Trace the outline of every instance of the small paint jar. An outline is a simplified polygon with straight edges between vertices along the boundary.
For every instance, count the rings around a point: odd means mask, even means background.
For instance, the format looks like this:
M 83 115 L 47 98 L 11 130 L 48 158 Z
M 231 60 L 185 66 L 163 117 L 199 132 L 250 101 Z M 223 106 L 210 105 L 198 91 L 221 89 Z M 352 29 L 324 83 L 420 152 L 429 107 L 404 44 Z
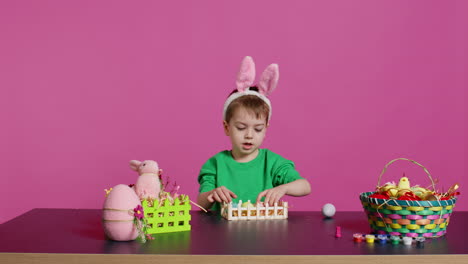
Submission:
M 353 234 L 353 240 L 356 242 L 362 242 L 363 238 L 363 235 L 360 233 L 357 233 Z
M 426 239 L 425 237 L 419 237 L 415 238 L 415 239 L 417 243 L 424 243 Z
M 411 245 L 413 241 L 413 238 L 411 237 L 403 237 L 403 244 L 406 245 Z
M 388 239 L 389 238 L 385 235 L 378 235 L 377 237 L 379 242 L 382 244 L 386 244 Z
M 424 243 L 426 239 L 425 237 L 417 237 L 415 238 L 417 245 L 417 247 L 420 248 L 424 248 Z
M 367 244 L 368 243 L 374 243 L 375 237 L 374 235 L 370 234 L 369 234 L 365 236 Z
M 399 236 L 395 236 L 393 234 L 390 238 L 390 239 L 393 245 L 394 244 L 399 244 L 401 239 Z

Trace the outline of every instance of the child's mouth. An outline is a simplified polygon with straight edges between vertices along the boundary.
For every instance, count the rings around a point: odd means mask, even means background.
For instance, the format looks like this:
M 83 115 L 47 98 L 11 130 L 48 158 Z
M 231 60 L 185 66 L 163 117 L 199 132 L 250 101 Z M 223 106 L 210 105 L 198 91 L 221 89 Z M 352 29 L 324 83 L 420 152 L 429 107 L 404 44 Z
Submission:
M 243 148 L 244 149 L 249 150 L 250 149 L 254 146 L 253 145 L 252 143 L 244 143 L 242 144 Z

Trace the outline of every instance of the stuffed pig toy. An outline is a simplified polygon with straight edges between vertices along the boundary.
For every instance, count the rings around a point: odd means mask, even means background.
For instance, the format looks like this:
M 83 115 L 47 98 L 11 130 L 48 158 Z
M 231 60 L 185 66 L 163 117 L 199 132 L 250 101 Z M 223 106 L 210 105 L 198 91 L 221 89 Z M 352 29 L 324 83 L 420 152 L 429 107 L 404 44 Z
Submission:
M 151 160 L 147 160 L 142 162 L 137 160 L 130 160 L 130 167 L 134 170 L 138 172 L 139 176 L 134 186 L 134 189 L 137 195 L 141 199 L 155 199 L 159 198 L 159 194 L 161 190 L 161 186 L 160 177 L 162 171 L 159 167 L 157 162 Z

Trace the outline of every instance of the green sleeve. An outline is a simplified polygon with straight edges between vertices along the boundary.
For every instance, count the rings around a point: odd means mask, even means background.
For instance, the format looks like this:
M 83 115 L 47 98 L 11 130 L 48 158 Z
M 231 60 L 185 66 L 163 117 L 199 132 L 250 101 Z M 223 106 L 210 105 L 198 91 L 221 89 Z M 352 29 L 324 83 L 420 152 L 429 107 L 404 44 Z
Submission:
M 210 158 L 202 167 L 199 174 L 198 179 L 198 181 L 200 185 L 199 192 L 201 193 L 209 191 L 215 188 L 216 188 L 216 172 L 217 172 L 215 159 L 214 158 Z
M 303 179 L 297 171 L 294 166 L 294 162 L 285 159 L 282 163 L 282 164 L 277 167 L 273 170 L 273 186 L 275 187 L 284 184 L 292 182 L 299 179 Z

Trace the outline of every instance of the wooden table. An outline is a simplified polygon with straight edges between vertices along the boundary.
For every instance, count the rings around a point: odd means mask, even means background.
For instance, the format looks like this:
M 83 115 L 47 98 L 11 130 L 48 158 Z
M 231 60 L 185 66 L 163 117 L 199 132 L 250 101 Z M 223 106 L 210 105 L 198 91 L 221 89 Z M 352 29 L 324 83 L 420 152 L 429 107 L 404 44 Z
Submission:
M 101 210 L 89 209 L 34 209 L 0 225 L 0 263 L 174 263 L 246 263 L 250 262 L 275 263 L 293 262 L 298 263 L 362 263 L 362 261 L 380 263 L 395 263 L 411 261 L 418 263 L 468 263 L 468 233 L 466 227 L 468 223 L 468 212 L 453 212 L 446 236 L 426 241 L 423 246 L 414 245 L 370 244 L 353 242 L 352 237 L 354 233 L 365 233 L 369 231 L 366 215 L 362 212 L 338 212 L 333 219 L 324 219 L 320 212 L 290 212 L 288 220 L 248 221 L 227 221 L 214 214 L 207 214 L 197 211 L 192 211 L 191 231 L 153 235 L 156 239 L 143 244 L 136 241 L 120 242 L 106 240 L 101 221 Z M 335 238 L 336 226 L 341 226 L 342 238 Z

